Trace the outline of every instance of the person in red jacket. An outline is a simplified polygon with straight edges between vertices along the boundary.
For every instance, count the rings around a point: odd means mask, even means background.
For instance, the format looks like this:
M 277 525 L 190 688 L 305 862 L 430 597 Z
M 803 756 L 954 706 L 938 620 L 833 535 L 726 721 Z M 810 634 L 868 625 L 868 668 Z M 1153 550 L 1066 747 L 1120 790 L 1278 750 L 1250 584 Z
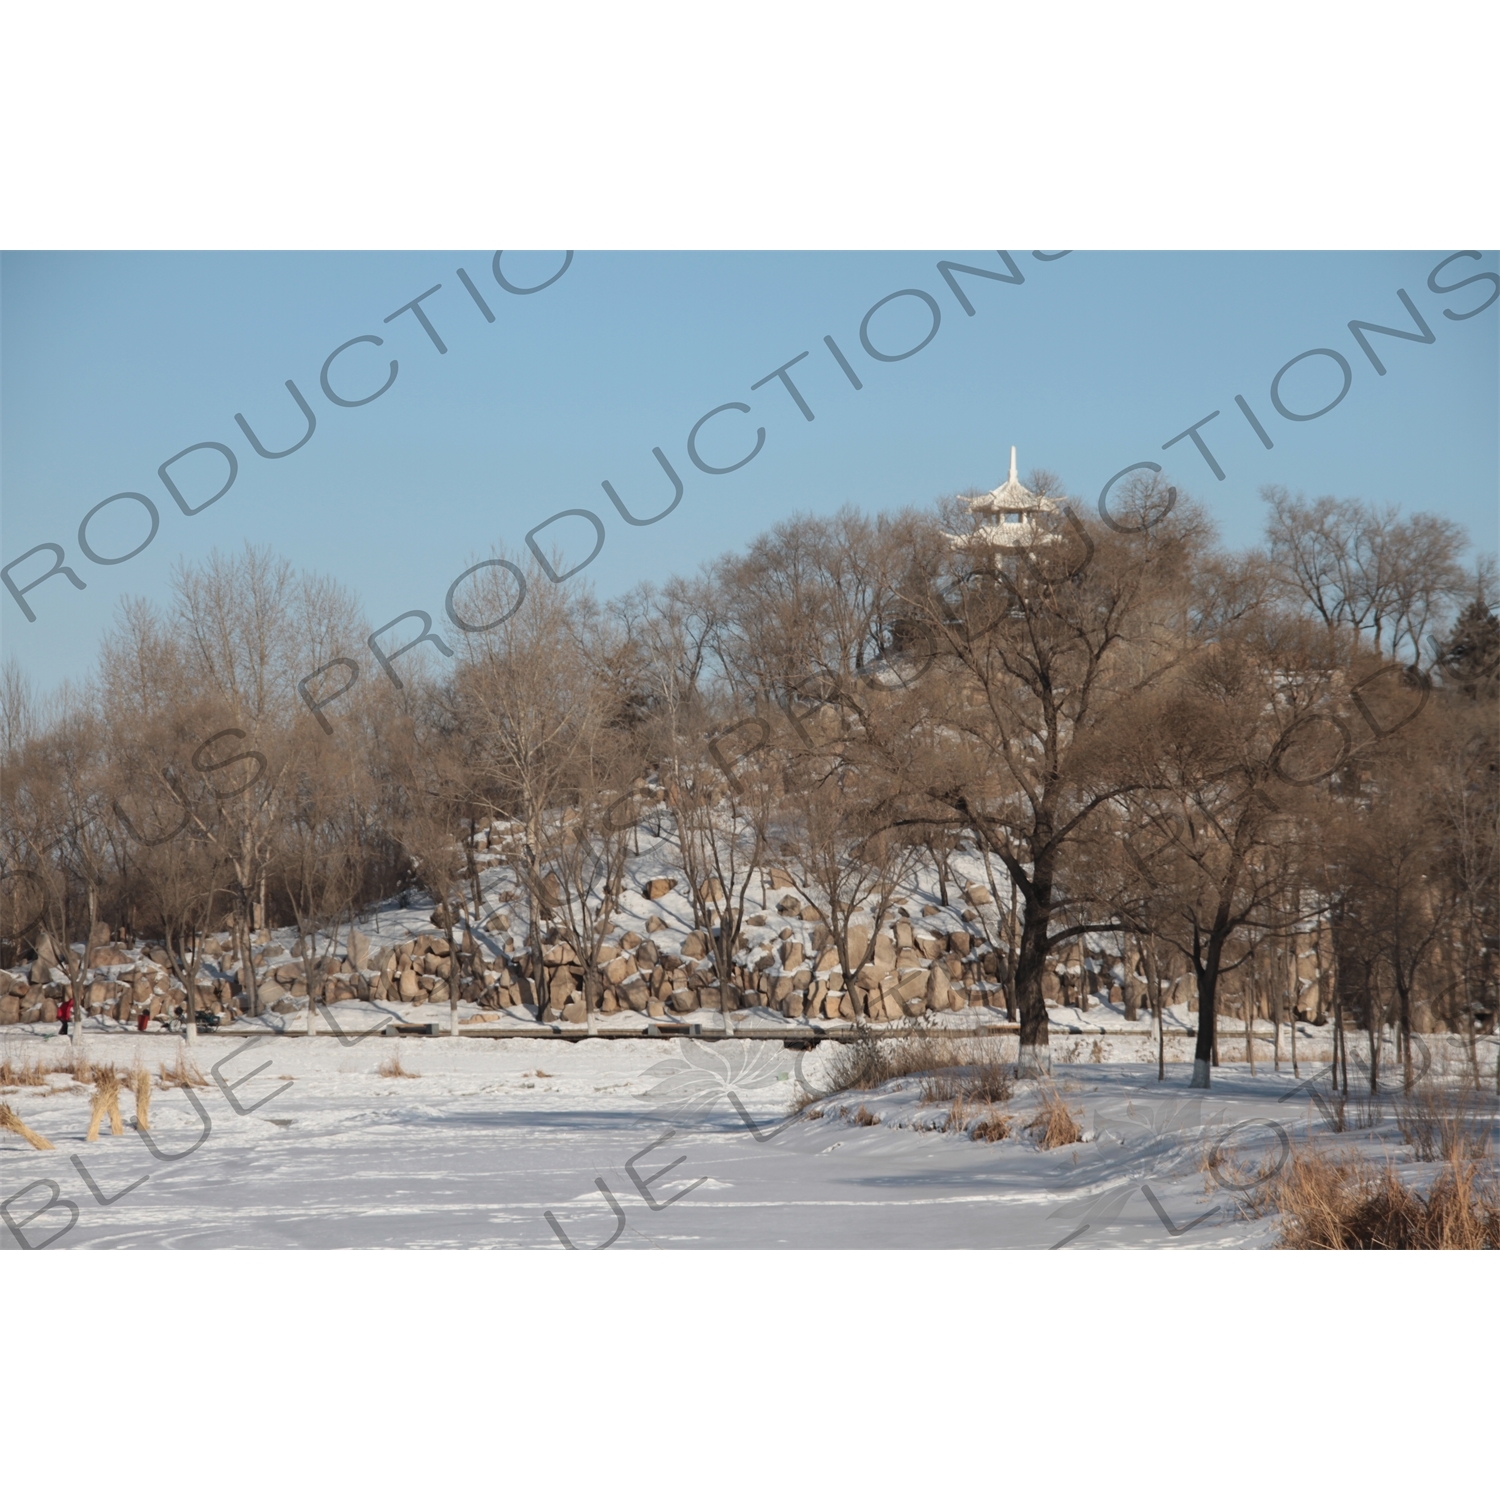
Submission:
M 142 1009 L 137 1019 L 137 1028 L 139 1032 L 143 1033 L 147 1031 L 150 1020 L 150 1014 L 148 1009 Z
M 65 995 L 59 1003 L 57 1009 L 58 1018 L 61 1023 L 59 1035 L 67 1036 L 69 1025 L 73 1012 L 73 1002 L 71 996 Z

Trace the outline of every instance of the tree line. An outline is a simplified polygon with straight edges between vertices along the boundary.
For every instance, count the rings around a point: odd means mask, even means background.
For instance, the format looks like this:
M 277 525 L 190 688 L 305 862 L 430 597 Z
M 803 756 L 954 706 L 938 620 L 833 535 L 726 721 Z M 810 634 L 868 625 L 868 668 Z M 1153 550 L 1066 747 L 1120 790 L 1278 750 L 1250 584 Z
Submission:
M 499 553 L 463 574 L 447 656 L 427 642 L 313 714 L 298 693 L 309 674 L 353 650 L 368 630 L 349 592 L 260 548 L 177 566 L 169 602 L 123 604 L 89 681 L 41 704 L 12 665 L 0 680 L 0 942 L 12 964 L 47 942 L 80 987 L 94 948 L 120 930 L 159 940 L 189 994 L 209 933 L 229 930 L 253 1010 L 255 933 L 295 924 L 308 956 L 365 906 L 404 890 L 430 897 L 454 960 L 452 1001 L 492 990 L 471 931 L 484 917 L 477 832 L 508 868 L 521 947 L 507 980 L 541 1008 L 546 943 L 564 941 L 577 958 L 588 1007 L 599 1005 L 599 964 L 640 829 L 668 830 L 695 918 L 726 987 L 768 866 L 788 871 L 826 926 L 851 989 L 863 958 L 857 928 L 883 922 L 918 863 L 948 888 L 947 859 L 962 841 L 977 849 L 1007 907 L 1005 989 L 1028 1063 L 1046 1066 L 1045 972 L 1085 936 L 1163 967 L 1171 954 L 1193 974 L 1199 1017 L 1195 1081 L 1207 1085 L 1223 983 L 1234 975 L 1279 1019 L 1294 997 L 1297 938 L 1321 923 L 1334 936 L 1336 1052 L 1345 1026 L 1395 1027 L 1409 1081 L 1414 1030 L 1491 1030 L 1497 1011 L 1500 630 L 1489 563 L 1465 569 L 1466 537 L 1443 518 L 1267 490 L 1263 544 L 1225 549 L 1201 509 L 1152 478 L 1134 482 L 1106 528 L 1090 524 L 1050 475 L 1031 475 L 1031 488 L 1064 501 L 1053 528 L 1025 553 L 978 545 L 961 496 L 922 510 L 793 518 L 699 571 L 601 603 L 586 583 Z

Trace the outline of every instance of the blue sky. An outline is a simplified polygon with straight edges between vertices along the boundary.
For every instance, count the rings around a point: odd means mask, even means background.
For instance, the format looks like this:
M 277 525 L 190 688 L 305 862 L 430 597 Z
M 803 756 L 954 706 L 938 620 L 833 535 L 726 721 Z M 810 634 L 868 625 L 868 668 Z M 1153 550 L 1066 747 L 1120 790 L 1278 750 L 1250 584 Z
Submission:
M 589 509 L 605 524 L 605 544 L 588 573 L 602 597 L 692 567 L 786 516 L 852 504 L 874 511 L 999 482 L 1014 442 L 1022 468 L 1048 466 L 1091 508 L 1109 476 L 1150 459 L 1209 507 L 1231 544 L 1259 537 L 1262 483 L 1435 511 L 1461 522 L 1483 551 L 1497 546 L 1498 306 L 1463 319 L 1500 285 L 1489 279 L 1440 295 L 1427 278 L 1454 251 L 1349 253 L 1079 252 L 1051 261 L 1011 251 L 1022 284 L 957 277 L 976 312 L 969 317 L 936 266 L 943 258 L 1006 273 L 997 252 L 578 253 L 551 287 L 518 297 L 496 283 L 490 253 L 12 253 L 0 258 L 0 565 L 47 541 L 62 546 L 85 591 L 56 576 L 26 595 L 35 623 L 0 589 L 2 643 L 43 687 L 86 673 L 121 597 L 166 595 L 172 562 L 251 539 L 342 580 L 360 597 L 373 627 L 414 608 L 440 619 L 451 579 L 563 509 Z M 127 490 L 149 496 L 161 515 L 156 539 L 131 561 L 100 567 L 79 552 L 78 526 L 93 505 Z M 1280 367 L 1309 349 L 1337 350 L 1352 372 L 1347 396 L 1317 420 L 1289 421 L 1274 410 L 1269 388 Z M 938 332 L 911 358 L 879 362 L 861 346 L 861 319 L 884 296 L 923 290 L 940 309 Z M 173 502 L 156 469 L 180 450 L 210 440 L 232 448 L 240 470 L 225 497 L 190 518 Z M 930 331 L 929 305 L 910 295 L 889 302 L 868 325 L 875 348 L 897 353 Z M 1340 391 L 1338 363 L 1317 354 L 1285 375 L 1279 394 L 1289 411 L 1315 411 Z M 90 523 L 87 540 L 101 557 L 127 552 L 147 534 L 144 508 L 119 500 Z M 1370 335 L 1387 373 L 1379 376 L 1346 325 L 1353 319 L 1412 329 L 1403 289 L 1436 337 L 1430 345 Z M 637 514 L 652 514 L 671 498 L 654 446 L 685 481 L 683 503 L 656 526 L 626 527 L 600 487 L 608 479 Z M 285 448 L 306 430 L 285 381 L 294 380 L 318 419 L 312 440 L 284 460 L 258 458 L 233 419 L 241 411 L 267 447 Z M 736 400 L 753 409 L 725 412 L 704 427 L 699 456 L 726 467 L 766 433 L 758 456 L 731 474 L 707 475 L 690 462 L 686 437 L 705 412 Z M 319 387 L 324 359 L 357 335 L 380 336 L 341 354 L 329 379 L 347 397 L 374 390 L 398 361 L 392 387 L 366 406 L 338 407 Z M 191 503 L 223 483 L 224 460 L 200 450 L 173 470 Z M 563 256 L 507 254 L 500 268 L 518 286 L 546 280 Z M 572 520 L 545 533 L 577 559 L 594 541 L 588 524 Z M 780 381 L 751 385 L 805 350 L 791 374 L 816 418 L 808 423 Z M 1226 476 L 1219 481 L 1189 440 L 1161 446 L 1215 409 L 1202 434 Z M 448 349 L 442 355 L 412 314 L 383 318 L 438 283 L 423 307 Z M 1500 268 L 1489 252 L 1438 272 L 1442 287 Z M 1268 452 L 1234 404 L 1243 394 L 1276 445 Z M 831 334 L 863 382 L 856 392 L 822 342 Z M 39 552 L 10 575 L 22 587 L 52 563 Z M 488 323 L 455 273 L 463 267 L 495 317 Z

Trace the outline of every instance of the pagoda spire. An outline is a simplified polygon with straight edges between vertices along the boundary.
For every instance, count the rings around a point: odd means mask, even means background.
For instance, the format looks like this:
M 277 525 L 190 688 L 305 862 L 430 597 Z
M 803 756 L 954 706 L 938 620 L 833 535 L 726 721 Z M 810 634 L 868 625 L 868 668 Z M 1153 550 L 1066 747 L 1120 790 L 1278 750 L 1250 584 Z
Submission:
M 1012 445 L 1010 451 L 1010 460 L 1008 482 L 1012 484 L 1017 483 L 1017 468 L 1016 447 Z

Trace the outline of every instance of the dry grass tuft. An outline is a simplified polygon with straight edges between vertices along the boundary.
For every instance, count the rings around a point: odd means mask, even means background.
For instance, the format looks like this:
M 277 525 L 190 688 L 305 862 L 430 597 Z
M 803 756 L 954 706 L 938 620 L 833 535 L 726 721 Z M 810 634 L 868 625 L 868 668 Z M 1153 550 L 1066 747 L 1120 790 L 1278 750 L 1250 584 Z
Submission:
M 826 1069 L 823 1095 L 874 1090 L 898 1079 L 917 1077 L 923 1080 L 923 1101 L 929 1103 L 963 1099 L 987 1104 L 1003 1102 L 1011 1097 L 1014 1066 L 1001 1061 L 998 1038 L 953 1038 L 924 1017 L 911 1020 L 898 1030 L 877 1034 L 863 1026 L 857 1028 L 851 1041 L 834 1043 Z
M 1418 1161 L 1476 1161 L 1488 1156 L 1494 1120 L 1494 1106 L 1469 1086 L 1451 1092 L 1427 1084 L 1395 1100 L 1394 1110 L 1397 1124 L 1404 1141 L 1413 1147 Z
M 855 1125 L 865 1127 L 877 1125 L 880 1123 L 879 1117 L 871 1113 L 866 1106 L 861 1105 L 855 1114 L 851 1118 Z
M 1331 1157 L 1316 1151 L 1296 1151 L 1283 1171 L 1254 1202 L 1254 1210 L 1277 1212 L 1283 1217 L 1279 1247 L 1304 1249 L 1500 1249 L 1500 1194 L 1493 1180 L 1480 1180 L 1478 1164 L 1460 1158 L 1449 1161 L 1425 1197 L 1402 1183 L 1389 1164 L 1377 1167 L 1355 1156 Z
M 205 1088 L 208 1082 L 192 1059 L 187 1055 L 185 1047 L 179 1043 L 175 1060 L 159 1064 L 159 1077 L 163 1088 Z
M 971 1132 L 971 1138 L 977 1141 L 992 1143 L 1007 1139 L 1011 1135 L 1013 1122 L 1012 1117 L 992 1108 L 988 1113 L 977 1122 Z
M 420 1074 L 407 1070 L 402 1064 L 399 1048 L 392 1051 L 390 1056 L 381 1062 L 376 1070 L 379 1076 L 386 1078 L 420 1078 Z
M 999 1061 L 997 1056 L 981 1054 L 975 1061 L 930 1072 L 924 1080 L 922 1102 L 931 1103 L 951 1100 L 990 1105 L 1007 1102 L 1013 1096 L 1014 1066 Z
M 121 1136 L 124 1131 L 119 1104 L 120 1080 L 111 1068 L 108 1075 L 100 1075 L 94 1091 L 89 1129 L 86 1138 L 90 1143 L 98 1140 L 99 1128 L 107 1112 L 113 1136 Z
M 36 1060 L 27 1060 L 16 1063 L 7 1057 L 0 1061 L 0 1086 L 21 1087 L 46 1087 L 49 1070 Z
M 0 1104 L 0 1129 L 18 1135 L 38 1150 L 51 1150 L 55 1149 L 51 1142 L 27 1126 L 9 1106 Z
M 119 1080 L 120 1071 L 114 1064 L 94 1061 L 85 1058 L 54 1068 L 50 1071 L 70 1074 L 79 1085 L 97 1085 Z
M 972 1140 L 992 1143 L 1009 1138 L 1013 1132 L 1013 1118 L 990 1105 L 982 1106 L 973 1099 L 960 1095 L 951 1104 L 947 1117 L 941 1124 L 928 1127 L 948 1133 L 967 1134 Z
M 1028 1122 L 1027 1127 L 1035 1136 L 1040 1149 L 1047 1150 L 1078 1144 L 1082 1139 L 1082 1132 L 1076 1120 L 1059 1095 L 1053 1089 L 1044 1089 L 1040 1096 L 1040 1106 L 1034 1117 Z
M 152 1084 L 150 1073 L 138 1059 L 129 1076 L 128 1085 L 135 1097 L 136 1125 L 139 1130 L 149 1131 L 149 1113 Z

